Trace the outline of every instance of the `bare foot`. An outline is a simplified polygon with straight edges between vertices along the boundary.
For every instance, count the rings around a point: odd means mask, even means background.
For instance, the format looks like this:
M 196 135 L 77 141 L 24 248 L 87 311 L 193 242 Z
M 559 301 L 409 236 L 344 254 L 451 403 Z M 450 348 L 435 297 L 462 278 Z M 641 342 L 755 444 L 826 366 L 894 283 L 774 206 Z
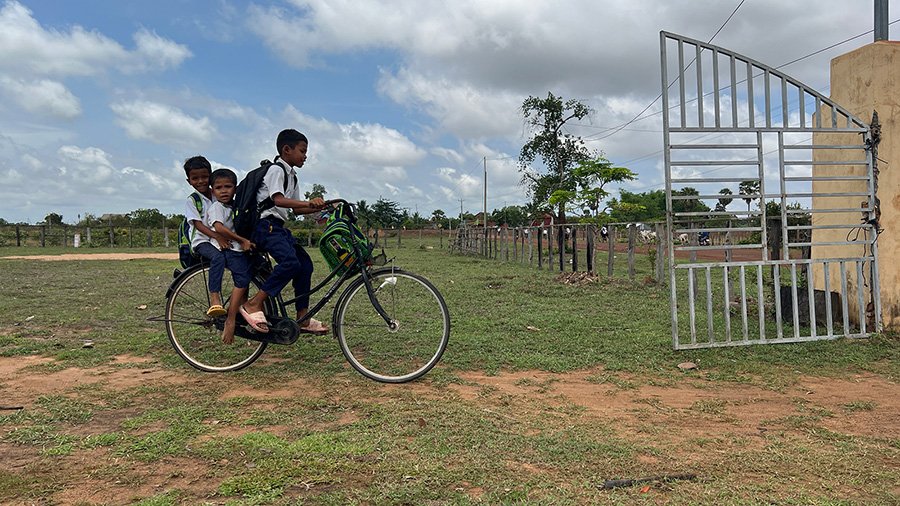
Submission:
M 225 323 L 222 336 L 222 340 L 224 344 L 230 345 L 234 343 L 235 319 L 228 319 Z

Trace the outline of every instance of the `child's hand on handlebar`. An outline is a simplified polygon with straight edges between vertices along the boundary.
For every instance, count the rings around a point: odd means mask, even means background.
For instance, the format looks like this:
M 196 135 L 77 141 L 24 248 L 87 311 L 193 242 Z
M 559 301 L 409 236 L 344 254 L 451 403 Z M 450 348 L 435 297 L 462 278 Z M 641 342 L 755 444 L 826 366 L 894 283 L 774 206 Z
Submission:
M 309 202 L 310 207 L 315 210 L 320 210 L 326 207 L 324 199 L 320 197 L 315 197 L 317 198 L 310 199 Z

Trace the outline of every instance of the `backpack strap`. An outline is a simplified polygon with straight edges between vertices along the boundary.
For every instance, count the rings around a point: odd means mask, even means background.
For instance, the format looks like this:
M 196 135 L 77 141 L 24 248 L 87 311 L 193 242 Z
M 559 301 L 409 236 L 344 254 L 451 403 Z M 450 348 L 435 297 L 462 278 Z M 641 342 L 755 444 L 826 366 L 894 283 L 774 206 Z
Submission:
M 193 191 L 190 195 L 198 212 L 202 216 L 203 207 L 202 200 L 200 195 L 197 191 Z M 196 232 L 196 227 L 192 223 L 188 222 L 190 227 L 190 241 L 192 241 L 194 236 Z
M 284 168 L 284 166 L 279 163 L 280 155 L 277 155 L 272 163 L 279 165 L 282 169 L 284 173 L 283 192 L 286 192 L 288 187 L 288 170 Z M 296 186 L 296 173 L 293 177 Z

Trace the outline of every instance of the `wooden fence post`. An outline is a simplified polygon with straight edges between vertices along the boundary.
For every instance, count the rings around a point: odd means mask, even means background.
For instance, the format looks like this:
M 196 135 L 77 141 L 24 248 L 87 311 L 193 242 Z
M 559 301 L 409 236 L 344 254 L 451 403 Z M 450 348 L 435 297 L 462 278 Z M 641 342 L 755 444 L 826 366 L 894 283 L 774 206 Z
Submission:
M 591 273 L 595 272 L 594 263 L 595 265 L 594 230 L 593 225 L 586 225 L 586 270 Z
M 637 231 L 637 227 L 632 224 L 628 225 L 628 261 L 629 279 L 634 282 L 635 278 L 635 270 L 634 266 L 635 248 Z
M 537 233 L 537 242 L 538 258 L 538 262 L 539 268 L 543 269 L 543 252 L 542 247 L 544 228 L 543 223 Z
M 148 226 L 147 229 L 147 244 L 148 248 L 151 247 L 152 247 L 152 240 L 151 227 Z
M 42 225 L 40 231 L 41 243 L 41 247 L 45 247 L 45 226 Z
M 608 228 L 608 235 L 607 239 L 608 245 L 608 277 L 613 277 L 614 257 L 614 241 L 616 228 L 611 225 Z
M 548 229 L 548 269 L 551 273 L 553 270 L 553 249 L 554 235 L 555 227 L 551 225 Z
M 21 245 L 21 239 L 20 226 L 18 225 L 16 225 L 16 233 L 17 247 L 20 247 Z
M 575 272 L 577 271 L 577 258 L 578 254 L 577 245 L 577 227 L 573 226 L 571 229 L 572 249 L 573 250 L 572 257 L 572 271 Z
M 655 267 L 656 273 L 656 279 L 658 283 L 663 283 L 664 269 L 664 260 L 667 248 L 668 240 L 665 236 L 665 229 L 661 223 L 656 223 L 656 230 L 657 242 Z
M 528 251 L 529 259 L 528 261 L 529 265 L 533 265 L 533 248 L 534 234 L 536 229 L 533 226 L 527 229 L 529 230 L 528 237 Z

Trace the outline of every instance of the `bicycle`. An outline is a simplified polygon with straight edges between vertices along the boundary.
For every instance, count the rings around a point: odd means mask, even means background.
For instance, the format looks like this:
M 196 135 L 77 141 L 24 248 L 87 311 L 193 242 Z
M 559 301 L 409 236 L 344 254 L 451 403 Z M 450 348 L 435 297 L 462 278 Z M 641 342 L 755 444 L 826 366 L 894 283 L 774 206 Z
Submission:
M 233 344 L 223 344 L 221 336 L 226 316 L 209 317 L 208 265 L 196 265 L 181 271 L 176 269 L 166 295 L 165 315 L 149 319 L 165 322 L 168 338 L 178 354 L 193 367 L 206 372 L 236 371 L 248 366 L 261 356 L 269 344 L 291 345 L 298 340 L 302 321 L 313 316 L 329 302 L 345 282 L 350 281 L 338 298 L 333 310 L 331 329 L 344 356 L 355 370 L 372 380 L 388 383 L 402 383 L 417 379 L 433 368 L 441 358 L 449 342 L 450 326 L 449 310 L 439 291 L 425 277 L 394 267 L 392 258 L 388 268 L 385 252 L 375 256 L 351 233 L 353 250 L 325 278 L 305 295 L 315 294 L 333 280 L 332 284 L 321 298 L 300 322 L 288 316 L 287 309 L 299 296 L 285 301 L 281 295 L 269 297 L 264 308 L 269 328 L 269 333 L 257 333 L 238 313 Z M 263 261 L 255 264 L 248 297 L 258 290 L 271 270 L 271 262 L 266 255 Z M 350 211 L 345 215 L 354 225 L 357 219 L 355 207 L 343 199 L 325 201 L 333 213 L 337 205 L 346 205 Z M 222 291 L 223 307 L 230 303 L 230 276 L 224 276 Z

